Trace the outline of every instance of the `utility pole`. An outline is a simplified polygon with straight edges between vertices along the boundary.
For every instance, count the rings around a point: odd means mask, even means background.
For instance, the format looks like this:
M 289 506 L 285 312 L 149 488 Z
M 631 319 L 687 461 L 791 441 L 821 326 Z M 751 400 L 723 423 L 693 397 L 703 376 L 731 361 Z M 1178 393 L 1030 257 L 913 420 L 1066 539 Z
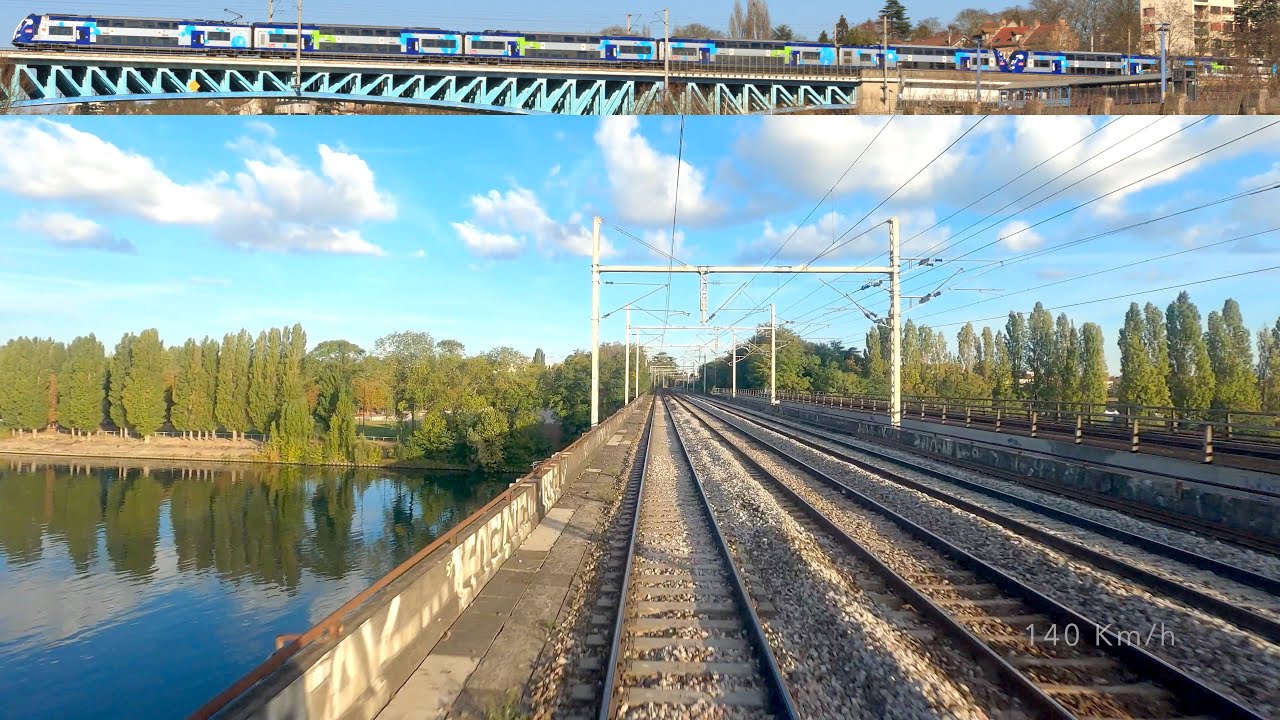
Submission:
M 1166 100 L 1167 88 L 1167 55 L 1166 38 L 1169 27 L 1169 23 L 1161 22 L 1158 28 L 1160 35 L 1160 45 L 1161 59 L 1160 63 L 1161 75 L 1161 100 L 1162 112 Z
M 629 12 L 626 15 L 626 31 L 629 36 L 631 32 L 632 22 L 632 16 Z
M 273 10 L 274 0 L 268 0 L 268 23 L 272 22 L 273 18 Z
M 731 353 L 732 351 L 731 372 L 731 398 L 736 398 L 736 366 L 738 358 L 737 355 L 736 330 L 731 331 L 732 344 Z
M 883 73 L 882 90 L 882 103 L 887 113 L 888 111 L 887 83 L 888 73 L 887 40 L 887 15 L 882 15 L 883 33 L 882 56 Z
M 626 329 L 624 335 L 624 406 L 629 402 L 630 380 L 630 306 L 629 302 L 626 306 Z M 637 364 L 637 373 L 640 370 Z
M 634 396 L 638 399 L 640 392 L 640 380 L 641 356 L 640 333 L 638 330 L 636 333 L 635 356 L 635 364 L 636 368 L 635 379 L 635 391 Z
M 296 51 L 295 88 L 295 92 L 300 96 L 302 83 L 301 74 L 302 34 L 302 0 L 297 0 L 297 34 L 295 40 Z
M 977 46 L 976 101 L 980 108 L 982 103 L 981 92 L 981 77 L 983 61 L 982 48 L 982 34 L 976 35 Z
M 901 427 L 901 374 L 902 364 L 901 349 L 902 339 L 900 329 L 900 271 L 898 218 L 895 216 L 889 219 L 890 229 L 890 326 L 891 340 L 890 415 L 890 422 L 893 427 Z
M 601 217 L 595 216 L 593 223 L 592 250 L 592 348 L 591 377 L 591 427 L 597 426 L 599 422 L 599 338 L 600 316 L 599 298 L 600 292 L 600 275 L 599 266 Z
M 770 401 L 771 405 L 778 405 L 776 390 L 776 322 L 775 305 L 770 303 L 770 334 L 771 338 L 770 381 Z
M 707 366 L 706 362 L 705 353 L 701 354 L 702 374 L 702 391 L 705 395 L 707 391 Z
M 664 8 L 664 80 L 663 89 L 664 93 L 669 92 L 670 60 L 671 55 L 670 48 L 669 11 L 670 9 Z

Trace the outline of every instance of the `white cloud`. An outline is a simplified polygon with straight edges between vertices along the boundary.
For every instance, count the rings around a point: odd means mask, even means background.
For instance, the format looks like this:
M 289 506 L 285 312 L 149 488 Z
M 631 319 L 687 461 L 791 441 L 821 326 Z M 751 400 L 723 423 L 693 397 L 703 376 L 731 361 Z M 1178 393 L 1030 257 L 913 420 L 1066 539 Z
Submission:
M 1016 252 L 1033 249 L 1043 244 L 1044 238 L 1029 227 L 1031 223 L 1021 220 L 1015 220 L 1003 226 L 997 233 L 1000 243 L 1007 248 Z
M 707 195 L 705 174 L 686 160 L 677 161 L 677 156 L 657 152 L 640 133 L 638 120 L 631 116 L 612 116 L 603 119 L 595 135 L 595 141 L 602 151 L 614 205 L 623 221 L 646 225 L 671 224 L 673 208 L 677 211 L 680 224 L 696 225 L 705 224 L 722 216 L 724 209 Z M 679 183 L 677 207 L 677 173 Z
M 99 249 L 114 252 L 133 253 L 137 250 L 129 240 L 115 236 L 97 222 L 68 213 L 58 212 L 43 214 L 28 212 L 21 215 L 17 222 L 18 229 L 41 235 L 54 245 L 71 248 Z
M 413 258 L 426 258 L 426 253 L 425 249 L 419 249 L 413 253 Z
M 687 235 L 684 230 L 677 229 L 674 234 L 674 249 L 673 251 L 673 234 L 668 230 L 656 229 L 644 233 L 643 238 L 648 244 L 656 248 L 662 252 L 645 248 L 648 254 L 656 258 L 664 261 L 668 260 L 667 252 L 684 262 L 689 262 L 690 258 L 685 240 Z
M 385 251 L 366 240 L 354 226 L 365 222 L 391 220 L 397 215 L 395 201 L 377 187 L 373 172 L 359 156 L 321 145 L 317 149 L 320 161 L 319 173 L 275 148 L 244 137 L 227 146 L 245 155 L 243 170 L 234 173 L 218 172 L 202 181 L 185 183 L 173 179 L 147 157 L 118 147 L 96 136 L 63 123 L 42 120 L 0 122 L 0 141 L 8 146 L 25 148 L 26 157 L 41 157 L 41 163 L 26 163 L 18 153 L 0 157 L 0 187 L 30 199 L 82 202 L 97 211 L 132 216 L 160 224 L 205 226 L 215 238 L 234 247 L 292 252 L 315 252 L 382 255 Z
M 920 210 L 904 207 L 885 207 L 867 220 L 859 223 L 866 212 L 845 214 L 838 211 L 829 211 L 813 222 L 800 227 L 793 223 L 780 227 L 766 220 L 759 237 L 743 247 L 739 255 L 744 262 L 766 262 L 776 249 L 778 253 L 770 264 L 799 264 L 816 261 L 815 265 L 830 264 L 836 260 L 853 256 L 869 261 L 888 252 L 888 229 L 884 222 L 890 217 L 898 217 L 901 249 L 925 249 L 949 238 L 949 227 L 942 225 L 916 239 L 913 244 L 909 241 L 915 234 L 933 225 L 935 220 L 932 210 Z M 835 249 L 818 258 L 834 245 Z
M 478 255 L 501 258 L 515 257 L 531 243 L 549 256 L 564 253 L 581 256 L 591 256 L 592 230 L 584 225 L 580 214 L 574 213 L 563 223 L 553 220 L 542 206 L 534 192 L 519 185 L 505 192 L 494 189 L 485 194 L 471 196 L 472 216 L 469 220 L 452 224 L 459 237 L 470 250 Z M 615 252 L 608 239 L 601 236 L 601 256 L 607 256 Z
M 249 129 L 265 136 L 270 139 L 274 139 L 277 135 L 277 131 L 275 127 L 264 121 L 255 119 L 247 121 L 246 126 Z

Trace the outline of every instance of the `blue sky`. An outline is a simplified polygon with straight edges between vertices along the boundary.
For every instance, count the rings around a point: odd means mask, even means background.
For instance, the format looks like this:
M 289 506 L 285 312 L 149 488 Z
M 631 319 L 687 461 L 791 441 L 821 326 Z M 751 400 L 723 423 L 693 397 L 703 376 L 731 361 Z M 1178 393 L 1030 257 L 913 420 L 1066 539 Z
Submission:
M 568 0 L 545 0 L 536 4 L 514 0 L 490 0 L 480 4 L 455 2 L 413 3 L 402 0 L 374 0 L 354 4 L 335 0 L 307 0 L 303 3 L 304 19 L 340 23 L 398 24 L 439 26 L 457 30 L 510 29 L 594 31 L 611 24 L 625 24 L 627 13 L 634 15 L 633 28 L 649 21 L 653 33 L 662 33 L 662 10 L 669 7 L 673 26 L 697 22 L 721 29 L 727 28 L 733 0 L 672 0 L 651 4 L 637 3 L 633 0 L 599 0 L 587 6 Z M 129 16 L 217 19 L 236 17 L 223 12 L 224 7 L 252 21 L 266 20 L 267 3 L 230 0 L 215 3 L 186 0 L 93 0 L 77 1 L 55 0 L 41 4 L 15 5 L 8 27 L 15 26 L 19 18 L 29 12 L 106 13 Z M 851 4 L 819 0 L 788 4 L 775 1 L 770 6 L 773 24 L 790 24 L 799 33 L 815 40 L 821 29 L 830 29 L 842 12 L 854 23 L 877 15 L 882 4 L 872 3 Z M 916 0 L 904 3 L 913 21 L 934 15 L 947 22 L 958 8 L 941 0 Z M 296 19 L 296 4 L 289 0 L 277 0 L 275 18 Z M 4 43 L 8 45 L 12 33 L 4 33 Z M 991 3 L 992 8 L 1005 6 L 1001 3 Z
M 1280 126 L 1275 118 L 1083 117 L 688 117 L 681 151 L 679 118 L 312 117 L 308 118 L 146 117 L 0 120 L 0 218 L 0 338 L 34 334 L 66 340 L 93 331 L 110 347 L 122 333 L 156 326 L 167 342 L 301 321 L 312 343 L 341 336 L 368 348 L 382 334 L 414 329 L 462 341 L 472 353 L 505 344 L 530 354 L 541 346 L 553 360 L 590 343 L 590 218 L 605 217 L 606 264 L 666 264 L 666 260 L 627 235 L 669 248 L 677 157 L 682 153 L 675 256 L 695 264 L 753 263 L 797 264 L 806 263 L 841 238 L 852 239 L 817 264 L 884 264 L 887 216 L 900 217 L 906 257 L 937 256 L 975 261 L 907 272 L 906 294 L 943 293 L 905 316 L 943 328 L 953 343 L 961 322 L 1029 310 L 1037 298 L 1053 307 L 1133 292 L 1138 296 L 1067 309 L 1073 320 L 1103 325 L 1113 372 L 1117 366 L 1116 333 L 1130 299 L 1166 306 L 1179 291 L 1157 288 L 1280 265 L 1280 231 L 1237 241 L 1231 238 L 1280 227 L 1280 189 L 1083 241 L 1078 241 L 1250 189 L 1280 185 Z M 713 276 L 708 301 L 719 325 L 767 321 L 743 310 L 774 301 L 782 319 L 812 338 L 838 338 L 860 347 L 869 323 L 840 292 L 882 315 L 888 303 L 882 291 L 858 291 L 862 278 L 822 282 L 763 274 L 734 296 L 745 276 Z M 1190 287 L 1203 315 L 1236 297 L 1251 329 L 1276 322 L 1280 306 L 1274 270 Z M 667 294 L 653 285 L 603 286 L 602 313 L 631 302 L 662 315 Z M 695 276 L 676 276 L 670 307 L 698 319 L 698 288 Z M 603 321 L 603 340 L 622 340 L 623 312 Z M 604 276 L 614 283 L 664 283 L 664 275 Z M 1146 259 L 1150 262 L 1085 279 L 1081 275 Z M 695 343 L 698 334 L 672 331 L 667 343 Z M 1057 286 L 1005 298 L 1004 293 L 1061 281 Z M 657 323 L 637 309 L 632 321 Z

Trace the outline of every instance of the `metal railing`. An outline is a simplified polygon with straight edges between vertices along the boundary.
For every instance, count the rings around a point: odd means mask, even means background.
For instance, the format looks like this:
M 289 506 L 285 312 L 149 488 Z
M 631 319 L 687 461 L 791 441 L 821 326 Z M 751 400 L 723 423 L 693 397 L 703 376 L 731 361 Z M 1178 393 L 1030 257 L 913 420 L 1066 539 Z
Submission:
M 1044 434 L 1072 436 L 1075 444 L 1084 444 L 1086 437 L 1127 442 L 1130 452 L 1140 452 L 1146 444 L 1198 451 L 1204 463 L 1214 463 L 1215 445 L 1234 454 L 1267 458 L 1280 458 L 1280 414 L 1216 409 L 1192 410 L 1169 407 L 1084 403 L 1024 399 L 946 398 L 927 396 L 903 396 L 902 417 L 971 427 L 977 425 L 999 432 L 1018 432 L 1034 438 Z M 779 400 L 874 413 L 888 413 L 888 397 L 779 390 L 777 394 Z M 738 390 L 739 394 L 762 397 L 767 396 L 767 390 Z

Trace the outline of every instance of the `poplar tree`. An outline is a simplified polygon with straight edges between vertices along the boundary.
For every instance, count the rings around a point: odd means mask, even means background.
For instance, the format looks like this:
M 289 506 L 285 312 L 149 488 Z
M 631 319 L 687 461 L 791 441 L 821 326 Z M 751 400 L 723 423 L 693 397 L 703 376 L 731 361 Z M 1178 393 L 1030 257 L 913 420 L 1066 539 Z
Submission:
M 1280 319 L 1277 319 L 1273 327 L 1259 332 L 1259 360 L 1260 396 L 1262 400 L 1262 410 L 1268 412 L 1280 411 Z
M 1233 299 L 1226 299 L 1221 315 L 1215 310 L 1208 315 L 1206 338 L 1207 350 L 1215 379 L 1213 408 L 1226 410 L 1257 410 L 1260 404 L 1256 379 L 1253 369 L 1253 357 L 1250 333 L 1245 327 L 1238 303 Z
M 251 422 L 248 412 L 248 403 L 250 379 L 250 359 L 252 348 L 252 337 L 243 329 L 236 335 L 228 334 L 224 336 L 218 369 L 216 387 L 215 414 L 219 423 L 235 437 L 249 429 Z
M 61 420 L 74 434 L 95 432 L 100 429 L 103 422 L 106 397 L 107 365 L 104 346 L 91 334 L 86 337 L 77 337 L 68 348 L 67 359 L 61 370 L 59 387 Z
M 173 405 L 170 415 L 170 420 L 174 428 L 185 434 L 195 429 L 195 404 L 199 402 L 199 387 L 202 383 L 199 376 L 202 366 L 199 355 L 201 350 L 193 339 L 188 339 L 179 350 L 178 371 L 173 390 Z
M 1205 341 L 1198 309 L 1190 299 L 1188 292 L 1182 291 L 1168 307 L 1166 313 L 1169 363 L 1168 382 L 1172 402 L 1175 408 L 1195 410 L 1207 409 L 1213 402 L 1215 381 Z
M 546 368 L 546 358 L 545 353 L 541 348 L 537 348 L 533 354 L 532 363 L 539 368 Z
M 1027 347 L 1027 367 L 1033 374 L 1031 381 L 1031 395 L 1033 399 L 1044 400 L 1052 398 L 1054 387 L 1053 373 L 1054 367 L 1053 362 L 1056 354 L 1054 347 L 1054 323 L 1052 314 L 1038 301 L 1029 317 Z
M 49 413 L 48 390 L 48 375 L 40 356 L 41 352 L 37 340 L 24 337 L 9 340 L 0 351 L 0 417 L 12 428 L 35 430 L 46 425 Z
M 129 367 L 124 379 L 124 385 L 121 396 L 124 408 L 124 415 L 130 429 L 147 439 L 164 424 L 166 407 L 164 374 L 166 367 L 165 351 L 157 330 L 149 329 L 141 332 L 132 348 Z
M 888 360 L 883 352 L 882 327 L 878 325 L 874 325 L 867 332 L 866 339 L 867 377 L 871 382 L 882 385 L 888 383 L 889 367 Z
M 959 360 L 962 367 L 966 372 L 974 372 L 978 366 L 980 354 L 979 341 L 971 323 L 966 323 L 957 334 L 957 351 Z
M 271 441 L 278 453 L 280 462 L 295 463 L 301 461 L 310 438 L 313 427 L 313 422 L 306 399 L 305 390 L 300 373 L 287 379 L 284 385 L 284 402 L 281 407 L 278 420 L 270 425 Z
M 990 380 L 994 371 L 995 357 L 995 337 L 989 326 L 984 326 L 981 336 L 981 340 L 979 348 L 979 356 L 976 369 L 977 374 L 986 379 Z
M 901 351 L 901 386 L 903 394 L 921 394 L 923 385 L 923 354 L 919 341 L 919 334 L 913 321 L 908 319 L 903 329 L 903 337 Z
M 1164 314 L 1153 304 L 1149 302 L 1144 306 L 1143 343 L 1153 370 L 1150 377 L 1147 399 L 1144 404 L 1152 406 L 1168 407 L 1172 402 L 1167 380 L 1170 366 L 1169 351 Z
M 1021 397 L 1023 394 L 1021 382 L 1028 368 L 1027 358 L 1028 338 L 1028 332 L 1025 318 L 1022 314 L 1010 311 L 1006 325 L 1005 336 L 1005 349 L 1010 378 L 1009 397 Z
M 1085 323 L 1080 329 L 1080 377 L 1079 402 L 1100 406 L 1107 403 L 1107 384 L 1109 376 L 1105 358 L 1105 339 L 1101 327 L 1094 323 Z
M 1053 398 L 1065 403 L 1073 403 L 1080 402 L 1082 381 L 1081 376 L 1081 350 L 1075 326 L 1064 313 L 1060 313 L 1056 321 L 1053 345 L 1054 360 L 1053 365 Z
M 261 331 L 252 348 L 247 399 L 247 413 L 252 426 L 260 432 L 268 432 L 274 415 L 278 407 L 277 396 L 278 339 L 273 343 L 267 331 Z M 279 333 L 273 329 L 271 333 Z
M 1014 344 L 1007 338 L 1003 332 L 996 332 L 994 340 L 994 356 L 992 368 L 992 398 L 1009 398 L 1016 397 L 1016 384 L 1013 371 L 1010 351 Z
M 216 415 L 216 395 L 217 377 L 220 359 L 219 354 L 219 346 L 216 340 L 206 337 L 201 344 L 201 355 L 202 368 L 201 375 L 202 385 L 199 396 L 202 402 L 196 407 L 195 421 L 197 430 L 203 433 L 215 433 L 218 427 Z
M 1145 330 L 1143 315 L 1137 303 L 1131 303 L 1125 317 L 1124 325 L 1120 331 L 1118 344 L 1121 352 L 1121 374 L 1118 392 L 1118 398 L 1121 403 L 1128 405 L 1140 405 L 1147 404 L 1152 391 L 1150 387 L 1154 373 L 1154 369 L 1144 340 Z
M 114 426 L 126 433 L 128 428 L 123 398 L 123 392 L 131 363 L 132 350 L 137 341 L 137 336 L 127 332 L 116 346 L 108 364 L 109 381 L 108 390 L 109 416 Z

